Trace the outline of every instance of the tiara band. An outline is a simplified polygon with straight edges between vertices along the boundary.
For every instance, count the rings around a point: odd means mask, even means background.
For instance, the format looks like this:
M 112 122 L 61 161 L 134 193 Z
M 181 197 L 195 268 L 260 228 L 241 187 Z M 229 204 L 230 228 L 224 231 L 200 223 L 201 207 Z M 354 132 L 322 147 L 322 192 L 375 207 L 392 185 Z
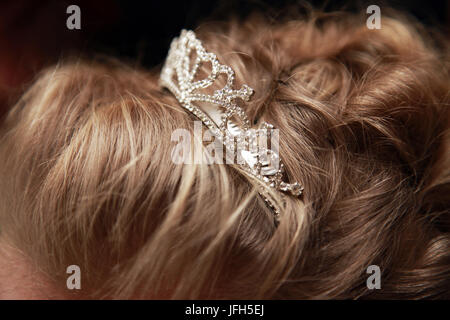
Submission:
M 260 134 L 266 134 L 271 135 L 274 129 L 272 125 L 266 122 L 256 131 L 251 128 L 249 119 L 243 109 L 238 105 L 236 100 L 249 101 L 255 90 L 245 84 L 238 90 L 233 89 L 235 77 L 235 73 L 231 67 L 220 64 L 215 54 L 207 52 L 193 31 L 182 30 L 181 34 L 178 38 L 174 38 L 170 46 L 169 52 L 160 75 L 160 85 L 168 89 L 177 99 L 181 106 L 201 120 L 204 125 L 209 129 L 218 141 L 224 145 L 226 149 L 233 152 L 237 151 L 240 158 L 244 160 L 238 167 L 251 178 L 257 181 L 261 187 L 258 191 L 274 213 L 275 222 L 278 223 L 280 216 L 280 210 L 268 190 L 276 190 L 297 197 L 303 193 L 303 187 L 297 182 L 291 183 L 283 182 L 284 168 L 277 150 L 269 149 L 258 145 Z M 209 94 L 200 91 L 213 85 L 220 74 L 226 75 L 227 79 L 224 87 Z M 211 72 L 206 78 L 199 80 L 195 79 L 202 63 L 211 63 Z M 243 144 L 246 148 L 237 150 L 237 144 Z M 203 107 L 192 104 L 195 102 L 203 102 Z

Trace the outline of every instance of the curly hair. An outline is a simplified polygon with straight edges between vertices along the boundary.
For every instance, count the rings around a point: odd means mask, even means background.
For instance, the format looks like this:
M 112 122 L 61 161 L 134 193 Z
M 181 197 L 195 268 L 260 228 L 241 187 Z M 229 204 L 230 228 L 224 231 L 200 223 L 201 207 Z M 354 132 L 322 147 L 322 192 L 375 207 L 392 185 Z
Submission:
M 292 180 L 302 182 L 305 190 L 302 199 L 287 198 L 279 226 L 274 227 L 268 210 L 252 183 L 229 165 L 176 165 L 171 160 L 171 134 L 177 127 L 193 131 L 193 117 L 184 111 L 172 95 L 158 86 L 159 68 L 148 71 L 113 61 L 68 61 L 42 72 L 3 122 L 0 146 L 0 223 L 3 240 L 20 249 L 56 283 L 64 288 L 67 265 L 78 264 L 83 272 L 83 295 L 93 298 L 126 298 L 303 299 L 450 298 L 450 200 L 449 69 L 448 48 L 430 39 L 422 26 L 398 15 L 383 16 L 380 30 L 368 30 L 363 15 L 344 13 L 312 13 L 296 19 L 272 21 L 255 14 L 242 21 L 203 24 L 195 30 L 208 51 L 216 53 L 221 62 L 234 68 L 237 82 L 251 84 L 256 94 L 244 108 L 254 124 L 266 120 L 280 130 L 280 155 Z M 366 288 L 368 266 L 378 265 L 383 275 L 380 291 Z M 194 152 L 202 152 L 203 144 L 193 145 Z

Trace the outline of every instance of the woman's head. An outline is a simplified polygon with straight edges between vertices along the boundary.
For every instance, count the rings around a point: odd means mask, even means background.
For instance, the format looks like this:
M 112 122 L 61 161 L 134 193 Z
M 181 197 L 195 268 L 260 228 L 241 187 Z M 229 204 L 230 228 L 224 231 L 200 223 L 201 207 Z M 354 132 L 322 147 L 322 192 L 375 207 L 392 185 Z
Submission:
M 245 21 L 203 25 L 195 31 L 207 49 L 235 71 L 237 85 L 245 83 L 256 89 L 253 99 L 244 107 L 253 124 L 267 121 L 279 129 L 280 155 L 290 178 L 304 184 L 304 194 L 301 199 L 287 198 L 278 227 L 273 224 L 270 211 L 249 180 L 230 165 L 182 165 L 174 163 L 172 133 L 180 128 L 193 132 L 195 118 L 184 111 L 173 96 L 158 85 L 159 70 L 146 71 L 109 60 L 92 62 L 80 61 L 64 63 L 43 72 L 11 111 L 4 123 L 0 146 L 1 178 L 0 224 L 3 240 L 20 249 L 59 286 L 65 287 L 66 267 L 75 264 L 81 267 L 84 295 L 91 297 L 194 298 L 269 298 L 448 297 L 450 261 L 449 209 L 449 84 L 447 56 L 436 49 L 415 27 L 399 18 L 384 17 L 382 30 L 368 30 L 361 15 L 313 15 L 307 18 L 274 23 L 255 15 Z M 366 288 L 366 269 L 375 263 L 382 271 L 382 290 L 371 291 Z M 205 147 L 200 143 L 192 143 L 193 154 L 203 152 Z

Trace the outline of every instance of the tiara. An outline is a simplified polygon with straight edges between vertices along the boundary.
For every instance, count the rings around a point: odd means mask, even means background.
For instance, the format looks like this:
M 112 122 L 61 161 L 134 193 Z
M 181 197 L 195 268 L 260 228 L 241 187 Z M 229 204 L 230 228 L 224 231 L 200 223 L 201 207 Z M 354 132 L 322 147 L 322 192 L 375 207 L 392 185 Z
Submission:
M 239 90 L 234 89 L 235 74 L 231 67 L 220 64 L 215 54 L 207 52 L 193 31 L 182 30 L 181 35 L 173 40 L 160 76 L 160 85 L 168 89 L 177 99 L 183 108 L 196 116 L 212 133 L 217 141 L 225 147 L 229 154 L 236 155 L 241 160 L 238 167 L 245 174 L 259 183 L 260 187 L 258 191 L 273 212 L 276 223 L 280 217 L 280 209 L 271 195 L 270 190 L 276 190 L 289 195 L 298 197 L 302 194 L 303 188 L 299 182 L 288 183 L 283 180 L 284 174 L 284 168 L 276 148 L 261 146 L 261 138 L 272 138 L 276 132 L 271 124 L 265 122 L 257 129 L 251 128 L 249 119 L 244 111 L 237 103 L 238 99 L 244 102 L 249 101 L 255 90 L 244 84 Z M 222 88 L 214 90 L 212 94 L 206 94 L 207 88 L 213 86 L 220 75 L 226 75 L 226 83 Z M 204 63 L 211 63 L 211 71 L 205 78 L 197 80 L 199 68 Z

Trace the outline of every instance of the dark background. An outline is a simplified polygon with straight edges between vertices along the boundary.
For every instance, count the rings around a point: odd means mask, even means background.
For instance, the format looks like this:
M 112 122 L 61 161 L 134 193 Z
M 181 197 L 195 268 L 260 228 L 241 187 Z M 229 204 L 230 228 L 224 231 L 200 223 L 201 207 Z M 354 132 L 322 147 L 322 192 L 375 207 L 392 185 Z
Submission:
M 365 10 L 368 5 L 375 4 L 381 8 L 392 7 L 412 15 L 431 29 L 436 29 L 445 34 L 450 34 L 450 1 L 441 0 L 383 1 L 344 1 L 240 0 L 215 0 L 175 1 L 169 0 L 145 1 L 101 0 L 95 1 L 81 0 L 77 1 L 53 0 L 31 1 L 11 0 L 0 3 L 0 116 L 6 111 L 42 67 L 56 62 L 61 58 L 72 55 L 87 55 L 101 53 L 114 56 L 150 68 L 163 62 L 171 40 L 183 28 L 193 29 L 203 21 L 225 19 L 231 15 L 236 15 L 243 18 L 253 11 L 261 11 L 275 16 L 284 8 L 295 5 L 299 7 L 306 4 L 326 11 L 341 10 L 352 11 Z M 81 8 L 81 30 L 70 30 L 66 28 L 67 7 L 73 3 Z
M 389 6 L 407 12 L 429 26 L 442 29 L 449 26 L 450 1 L 407 0 L 399 1 L 377 1 L 373 0 L 365 1 L 327 1 L 319 0 L 313 1 L 257 0 L 214 0 L 176 1 L 165 0 L 161 1 L 146 1 L 138 4 L 130 3 L 126 1 L 117 1 L 120 12 L 119 23 L 115 23 L 109 31 L 113 32 L 101 34 L 101 39 L 97 37 L 93 43 L 99 47 L 113 49 L 114 53 L 132 57 L 140 57 L 144 65 L 152 65 L 160 63 L 165 57 L 168 47 L 172 38 L 178 35 L 182 28 L 194 29 L 201 21 L 226 19 L 230 15 L 237 15 L 243 18 L 251 12 L 257 10 L 265 12 L 269 12 L 273 15 L 284 8 L 295 5 L 300 6 L 305 3 L 317 8 L 322 8 L 327 11 L 338 10 L 347 10 L 351 11 L 364 10 L 371 4 L 377 4 L 381 8 Z

